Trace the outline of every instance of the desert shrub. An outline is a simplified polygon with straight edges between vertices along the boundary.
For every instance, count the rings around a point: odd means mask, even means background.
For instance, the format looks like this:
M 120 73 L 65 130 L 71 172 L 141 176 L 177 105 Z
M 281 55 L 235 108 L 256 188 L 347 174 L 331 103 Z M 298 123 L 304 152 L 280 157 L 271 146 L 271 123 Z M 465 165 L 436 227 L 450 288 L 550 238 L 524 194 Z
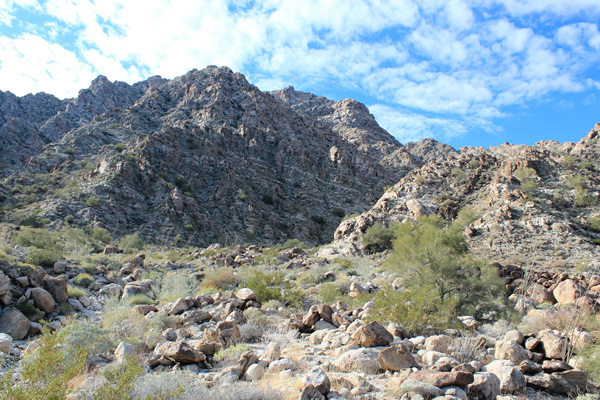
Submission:
M 294 287 L 290 281 L 286 280 L 283 272 L 263 272 L 258 270 L 243 284 L 247 287 L 253 290 L 260 302 L 266 302 L 272 300 L 277 300 L 281 301 L 286 305 L 297 307 L 301 305 L 304 295 L 300 290 Z
M 514 172 L 514 176 L 520 181 L 520 188 L 522 192 L 529 196 L 533 195 L 537 186 L 537 183 L 535 179 L 536 171 L 532 168 L 524 168 L 520 167 Z
M 57 306 L 56 310 L 58 314 L 59 315 L 66 316 L 71 314 L 72 313 L 72 309 L 71 305 L 68 302 L 64 301 L 66 302 L 59 303 Z
M 15 308 L 19 310 L 24 315 L 31 320 L 35 322 L 39 321 L 43 316 L 42 312 L 35 307 L 33 303 L 27 302 L 23 302 L 18 304 L 17 304 Z
M 114 400 L 129 400 L 134 398 L 131 393 L 137 380 L 144 372 L 144 367 L 132 358 L 128 358 L 127 362 L 121 363 L 113 363 L 109 364 L 102 369 L 102 373 L 106 380 L 103 383 L 95 392 L 95 398 L 99 399 Z
M 493 305 L 493 301 L 502 293 L 502 282 L 498 276 L 497 270 L 484 261 L 475 260 L 470 256 L 467 243 L 461 233 L 464 229 L 464 219 L 459 219 L 451 226 L 447 226 L 440 216 L 430 215 L 419 219 L 414 225 L 409 222 L 398 225 L 395 231 L 394 250 L 392 254 L 385 262 L 385 267 L 405 278 L 406 285 L 416 293 L 424 287 L 430 287 L 435 292 L 439 305 L 453 304 L 452 315 L 463 313 L 483 312 Z
M 312 215 L 311 218 L 314 222 L 321 225 L 325 223 L 325 218 L 323 216 L 317 215 Z
M 243 311 L 243 316 L 245 320 L 249 323 L 260 325 L 268 325 L 269 321 L 266 314 L 256 308 L 252 307 Z
M 214 359 L 217 361 L 223 361 L 229 363 L 233 363 L 237 362 L 241 355 L 245 352 L 251 350 L 247 343 L 241 343 L 221 350 L 215 354 Z
M 579 162 L 578 158 L 572 155 L 565 155 L 561 161 L 561 165 L 565 168 L 569 169 L 573 169 L 577 166 Z
M 99 198 L 95 197 L 92 196 L 87 199 L 85 204 L 86 204 L 87 207 L 96 208 L 100 206 L 101 202 L 101 201 Z
M 48 224 L 50 220 L 46 218 L 42 218 L 37 215 L 30 215 L 23 219 L 19 223 L 20 225 L 35 228 L 42 228 Z M 37 200 L 37 196 L 33 194 L 24 199 L 27 204 L 31 204 Z
M 22 380 L 15 383 L 11 382 L 12 372 L 7 373 L 0 377 L 0 386 L 2 390 L 0 394 L 0 399 L 7 400 L 33 400 L 66 399 L 69 391 L 68 382 L 82 372 L 86 357 L 86 351 L 84 347 L 78 347 L 74 349 L 70 346 L 64 346 L 65 342 L 64 337 L 60 332 L 52 332 L 46 325 L 42 331 L 42 335 L 37 339 L 38 347 L 32 354 L 25 353 L 22 363 Z
M 342 208 L 335 208 L 332 210 L 332 214 L 337 217 L 339 218 L 343 218 L 346 214 L 345 215 L 345 210 Z
M 573 204 L 578 207 L 589 207 L 595 205 L 597 202 L 597 197 L 589 194 L 588 189 L 584 188 L 577 188 L 575 191 L 575 197 L 573 201 Z
M 68 297 L 73 298 L 78 298 L 87 294 L 86 291 L 80 288 L 71 286 L 68 286 L 67 293 L 68 291 Z
M 126 149 L 126 145 L 123 143 L 116 143 L 114 146 L 114 150 L 118 152 L 121 152 L 125 150 Z
M 588 379 L 592 382 L 596 384 L 600 383 L 600 344 L 594 343 L 587 346 L 581 351 L 577 355 L 582 358 L 582 363 L 581 367 L 588 373 Z
M 466 335 L 453 338 L 449 346 L 449 354 L 461 363 L 467 363 L 473 360 L 477 360 L 486 346 L 486 340 L 483 336 Z M 482 359 L 477 361 L 483 361 Z
M 100 227 L 94 227 L 91 232 L 91 236 L 93 239 L 105 244 L 108 244 L 112 242 L 112 236 L 108 230 L 104 228 Z
M 595 163 L 590 161 L 585 161 L 580 163 L 580 168 L 585 169 L 589 171 L 593 171 L 595 168 Z
M 173 301 L 179 298 L 196 295 L 200 290 L 200 286 L 197 280 L 185 272 L 180 271 L 165 275 L 161 281 L 160 290 L 158 297 L 160 303 L 165 304 Z
M 325 283 L 318 286 L 318 295 L 322 303 L 327 304 L 332 304 L 339 300 L 341 300 L 344 295 L 342 291 L 339 287 L 332 283 Z
M 39 249 L 51 249 L 56 250 L 60 247 L 57 243 L 56 237 L 50 234 L 47 230 L 43 229 L 29 228 L 24 228 L 15 238 L 15 242 L 19 245 L 23 247 L 35 247 Z
M 137 234 L 129 234 L 131 235 L 126 235 L 122 237 L 119 241 L 119 247 L 127 251 L 127 250 L 134 249 L 139 250 L 143 250 L 144 246 L 144 242 L 142 238 Z
M 128 303 L 132 306 L 137 305 L 154 305 L 156 302 L 146 295 L 142 294 L 138 294 L 131 296 L 126 299 Z
M 79 273 L 74 279 L 74 284 L 78 286 L 86 287 L 93 281 L 93 277 L 90 274 L 86 273 Z
M 260 341 L 264 332 L 264 326 L 254 323 L 247 323 L 239 326 L 241 335 L 240 341 L 243 343 L 256 343 Z
M 202 286 L 206 288 L 211 288 L 219 290 L 229 290 L 233 289 L 237 286 L 238 282 L 238 277 L 234 274 L 233 269 L 221 267 L 214 271 L 207 272 L 205 277 L 202 282 Z
M 26 262 L 33 265 L 37 265 L 48 268 L 52 268 L 54 265 L 61 257 L 56 250 L 48 249 L 32 249 L 28 254 L 25 259 Z
M 589 229 L 595 232 L 600 233 L 600 216 L 593 216 L 589 218 L 588 223 Z
M 524 332 L 531 332 L 536 334 L 541 330 L 548 329 L 557 330 L 563 332 L 572 330 L 578 323 L 579 327 L 589 331 L 593 331 L 597 328 L 594 323 L 593 319 L 588 319 L 583 310 L 573 307 L 572 308 L 556 309 L 552 308 L 544 309 L 532 309 L 523 317 L 518 329 Z
M 384 228 L 380 223 L 376 223 L 368 228 L 362 237 L 366 250 L 371 253 L 375 253 L 384 251 L 391 248 L 395 235 L 394 231 L 388 228 Z
M 469 164 L 469 169 L 473 169 L 471 170 L 477 169 L 481 166 L 481 162 L 478 160 L 471 160 Z
M 300 239 L 288 239 L 281 247 L 282 250 L 296 247 L 300 248 L 305 249 L 308 247 L 305 242 L 298 240 Z

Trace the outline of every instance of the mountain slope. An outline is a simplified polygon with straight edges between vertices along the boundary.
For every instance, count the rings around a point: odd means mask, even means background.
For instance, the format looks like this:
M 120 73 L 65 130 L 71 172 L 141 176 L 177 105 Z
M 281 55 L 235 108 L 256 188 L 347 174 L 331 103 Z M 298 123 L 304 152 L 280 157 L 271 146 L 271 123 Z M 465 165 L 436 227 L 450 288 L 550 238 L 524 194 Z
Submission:
M 598 220 L 600 211 L 598 204 L 600 187 L 597 162 L 600 155 L 600 123 L 579 142 L 562 144 L 552 141 L 544 141 L 532 146 L 504 144 L 487 150 L 482 148 L 462 148 L 457 152 L 447 152 L 444 157 L 436 157 L 419 169 L 413 170 L 386 192 L 371 210 L 341 223 L 335 233 L 334 245 L 345 251 L 363 251 L 360 235 L 376 222 L 386 226 L 395 221 L 406 221 L 432 212 L 452 221 L 461 209 L 470 205 L 479 216 L 465 232 L 473 252 L 483 257 L 498 261 L 535 265 L 573 265 L 581 262 L 588 263 L 595 260 L 600 239 Z M 427 159 L 427 151 L 420 156 Z
M 119 234 L 138 232 L 150 240 L 159 242 L 177 239 L 194 244 L 227 243 L 246 241 L 273 242 L 296 238 L 315 244 L 328 241 L 344 213 L 360 212 L 373 204 L 381 188 L 397 181 L 420 162 L 389 134 L 379 127 L 365 106 L 351 100 L 336 102 L 290 89 L 271 93 L 262 92 L 240 75 L 226 68 L 209 67 L 171 80 L 156 77 L 131 86 L 99 77 L 63 110 L 47 120 L 41 132 L 54 141 L 46 146 L 43 153 L 28 160 L 25 171 L 6 178 L 3 183 L 5 219 L 16 222 L 31 214 L 57 228 L 73 218 L 78 225 L 99 225 Z

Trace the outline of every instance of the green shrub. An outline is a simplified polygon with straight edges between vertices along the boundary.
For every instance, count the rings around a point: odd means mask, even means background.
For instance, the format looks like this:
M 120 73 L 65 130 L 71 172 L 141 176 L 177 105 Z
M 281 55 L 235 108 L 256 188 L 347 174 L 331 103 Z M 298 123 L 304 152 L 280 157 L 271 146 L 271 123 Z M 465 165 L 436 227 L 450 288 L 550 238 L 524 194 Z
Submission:
M 43 316 L 43 315 L 32 303 L 28 302 L 24 302 L 17 304 L 15 308 L 19 310 L 24 315 L 29 319 L 35 322 L 39 321 Z
M 311 218 L 315 223 L 322 225 L 325 223 L 325 218 L 323 216 L 317 215 L 312 215 Z
M 99 399 L 114 400 L 132 400 L 134 399 L 131 393 L 138 378 L 142 376 L 145 368 L 132 357 L 129 357 L 126 362 L 120 363 L 113 363 L 109 364 L 102 369 L 102 374 L 106 379 L 100 387 L 95 390 L 95 398 Z
M 125 150 L 126 149 L 126 145 L 123 143 L 116 143 L 114 146 L 114 150 L 118 152 L 121 152 Z
M 574 169 L 577 165 L 579 163 L 579 159 L 576 157 L 572 155 L 565 155 L 561 161 L 561 165 L 565 168 L 570 169 Z
M 165 304 L 182 297 L 193 296 L 197 294 L 200 290 L 200 286 L 197 280 L 184 271 L 180 271 L 165 275 L 161 281 L 160 290 L 158 297 L 160 304 Z
M 131 296 L 126 299 L 128 303 L 132 306 L 139 305 L 154 305 L 156 302 L 146 295 L 142 294 L 138 294 Z
M 75 222 L 75 217 L 71 215 L 69 215 L 65 217 L 64 222 L 68 224 L 73 224 L 71 223 Z
M 368 228 L 362 237 L 366 250 L 370 253 L 375 253 L 384 251 L 391 248 L 395 235 L 394 230 L 384 228 L 380 223 L 376 223 Z
M 137 234 L 129 234 L 131 235 L 126 235 L 122 237 L 119 241 L 119 247 L 127 251 L 127 250 L 134 249 L 139 250 L 143 250 L 144 246 L 144 242 L 142 238 Z
M 591 216 L 588 221 L 588 225 L 589 229 L 595 232 L 600 233 L 600 216 Z
M 207 272 L 202 282 L 202 286 L 205 288 L 212 288 L 218 290 L 231 290 L 235 288 L 239 282 L 238 277 L 234 274 L 233 269 L 221 267 L 214 271 Z
M 184 228 L 186 231 L 191 232 L 195 230 L 194 226 L 192 224 L 188 224 L 184 226 Z
M 23 226 L 26 226 L 34 228 L 42 228 L 47 225 L 50 221 L 49 219 L 45 218 L 41 218 L 37 215 L 30 215 L 20 221 L 19 224 Z
M 52 268 L 56 262 L 60 260 L 61 256 L 57 252 L 53 250 L 39 249 L 32 249 L 26 257 L 25 261 L 30 264 L 37 265 L 48 268 Z
M 281 248 L 282 250 L 297 247 L 302 249 L 306 249 L 308 247 L 305 242 L 298 240 L 300 239 L 289 239 L 283 244 Z
M 86 201 L 86 206 L 92 208 L 96 208 L 100 206 L 101 202 L 102 201 L 98 198 L 94 197 L 89 197 Z
M 238 361 L 242 354 L 251 349 L 246 343 L 243 343 L 232 346 L 225 349 L 221 350 L 215 354 L 214 359 L 217 361 L 225 361 L 233 363 Z
M 87 294 L 86 291 L 80 288 L 71 286 L 68 286 L 67 293 L 68 291 L 68 297 L 73 298 L 78 298 Z
M 243 189 L 239 188 L 241 189 L 238 189 L 237 194 L 236 196 L 238 200 L 242 201 L 246 201 L 247 200 L 249 196 L 245 193 Z
M 514 172 L 514 176 L 520 181 L 520 190 L 528 196 L 532 196 L 534 194 L 537 187 L 537 183 L 535 179 L 536 175 L 536 171 L 532 168 L 524 168 L 520 167 Z
M 86 287 L 90 284 L 92 283 L 93 279 L 91 275 L 87 273 L 82 273 L 77 275 L 74 279 L 74 283 L 78 286 Z
M 587 345 L 581 352 L 577 355 L 583 358 L 582 369 L 588 373 L 588 379 L 592 382 L 596 384 L 600 383 L 600 344 L 595 343 Z
M 64 154 L 70 155 L 74 155 L 75 152 L 74 151 L 72 148 L 65 148 L 63 151 Z
M 585 161 L 580 164 L 580 168 L 585 169 L 589 171 L 593 171 L 595 168 L 595 163 L 594 163 L 590 161 Z
M 42 330 L 42 334 L 38 339 L 39 346 L 31 355 L 26 352 L 22 364 L 22 380 L 17 384 L 11 383 L 12 371 L 7 373 L 0 377 L 0 386 L 2 390 L 0 394 L 0 399 L 21 400 L 29 400 L 66 399 L 69 392 L 68 382 L 75 377 L 82 373 L 86 357 L 86 350 L 82 347 L 73 350 L 64 346 L 64 337 L 58 333 L 52 333 L 46 325 Z
M 337 217 L 339 218 L 343 218 L 346 214 L 345 215 L 345 210 L 342 208 L 335 208 L 332 210 L 332 214 Z
M 112 236 L 108 230 L 104 228 L 100 227 L 94 227 L 91 232 L 91 237 L 95 240 L 102 243 L 107 244 L 109 244 L 113 241 Z

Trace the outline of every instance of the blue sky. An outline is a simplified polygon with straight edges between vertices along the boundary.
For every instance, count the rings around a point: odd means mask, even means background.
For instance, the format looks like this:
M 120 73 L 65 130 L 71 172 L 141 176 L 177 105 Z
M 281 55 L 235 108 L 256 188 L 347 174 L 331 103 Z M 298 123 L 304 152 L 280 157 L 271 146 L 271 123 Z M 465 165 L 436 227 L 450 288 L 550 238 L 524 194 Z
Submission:
M 172 0 L 0 0 L 0 89 L 21 95 L 43 91 L 62 98 L 73 97 L 99 74 L 131 84 L 157 74 L 169 79 L 208 65 L 225 65 L 246 75 L 249 81 L 265 91 L 291 86 L 336 100 L 353 98 L 366 104 L 380 124 L 403 143 L 431 137 L 457 147 L 465 145 L 490 147 L 504 142 L 532 144 L 540 140 L 577 141 L 600 120 L 600 0 L 377 0 L 367 1 L 345 0 L 182 1 Z

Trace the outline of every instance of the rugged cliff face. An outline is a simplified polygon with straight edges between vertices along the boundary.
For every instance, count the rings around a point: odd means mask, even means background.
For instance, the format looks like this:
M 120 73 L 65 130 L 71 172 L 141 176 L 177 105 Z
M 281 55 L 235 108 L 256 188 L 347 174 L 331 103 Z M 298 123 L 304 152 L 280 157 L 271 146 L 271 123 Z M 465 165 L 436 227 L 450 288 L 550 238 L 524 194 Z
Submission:
M 386 192 L 371 210 L 341 223 L 335 233 L 334 245 L 347 252 L 363 251 L 361 234 L 376 222 L 387 226 L 393 222 L 412 220 L 431 213 L 439 214 L 448 220 L 454 219 L 460 210 L 468 206 L 473 208 L 478 217 L 465 231 L 473 252 L 482 257 L 504 262 L 512 262 L 524 265 L 546 265 L 561 266 L 567 264 L 587 263 L 595 260 L 600 242 L 600 209 L 598 205 L 600 185 L 597 161 L 600 155 L 600 123 L 577 143 L 540 142 L 533 146 L 504 144 L 487 150 L 482 148 L 462 148 L 457 152 L 430 141 L 422 141 L 415 145 L 407 145 L 407 149 L 428 163 L 408 174 Z M 443 148 L 443 157 L 438 156 Z
M 138 232 L 150 240 L 167 242 L 176 238 L 194 244 L 226 243 L 247 241 L 277 242 L 296 237 L 314 244 L 328 241 L 343 215 L 363 211 L 375 202 L 384 186 L 395 183 L 409 171 L 422 163 L 378 125 L 365 106 L 352 100 L 335 102 L 290 88 L 270 93 L 262 92 L 240 75 L 226 68 L 209 67 L 171 80 L 154 77 L 133 86 L 99 77 L 75 99 L 55 102 L 56 112 L 37 116 L 35 131 L 40 142 L 33 157 L 19 159 L 15 166 L 24 165 L 24 172 L 15 172 L 3 181 L 5 219 L 16 222 L 31 214 L 57 228 L 68 220 L 81 225 L 99 225 L 117 233 Z M 26 120 L 29 110 L 24 110 L 22 119 Z

